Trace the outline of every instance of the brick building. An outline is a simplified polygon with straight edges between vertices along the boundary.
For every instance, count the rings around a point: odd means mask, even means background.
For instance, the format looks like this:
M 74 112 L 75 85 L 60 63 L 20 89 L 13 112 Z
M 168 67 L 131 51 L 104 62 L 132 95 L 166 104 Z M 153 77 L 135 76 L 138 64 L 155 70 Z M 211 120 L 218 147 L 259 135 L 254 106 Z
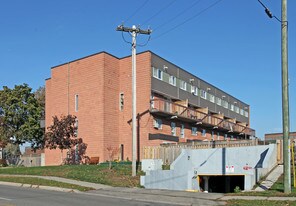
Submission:
M 269 134 L 265 134 L 265 142 L 270 143 L 274 143 L 278 140 L 283 140 L 283 133 L 267 133 Z M 290 135 L 289 136 L 291 140 L 294 139 L 296 139 L 296 132 L 290 132 Z
M 250 107 L 245 103 L 197 77 L 168 61 L 149 51 L 137 54 L 137 84 L 138 144 L 139 156 L 143 146 L 151 146 L 166 143 L 172 143 L 192 141 L 215 140 L 248 138 L 255 135 L 255 131 L 249 127 L 250 123 Z M 105 52 L 95 54 L 51 68 L 51 78 L 46 80 L 46 128 L 50 125 L 54 115 L 64 115 L 71 114 L 77 116 L 78 128 L 78 135 L 88 144 L 87 153 L 89 157 L 100 157 L 100 161 L 108 160 L 107 146 L 120 147 L 119 159 L 126 160 L 132 158 L 132 111 L 131 56 L 118 58 Z M 45 150 L 45 165 L 55 165 L 61 163 L 61 153 L 57 150 Z

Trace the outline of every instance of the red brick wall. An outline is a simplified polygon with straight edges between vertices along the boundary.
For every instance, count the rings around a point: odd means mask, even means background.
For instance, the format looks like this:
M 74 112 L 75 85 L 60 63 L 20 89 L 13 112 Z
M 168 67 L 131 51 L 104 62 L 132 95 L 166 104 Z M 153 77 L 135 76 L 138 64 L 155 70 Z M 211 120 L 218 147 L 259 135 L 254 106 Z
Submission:
M 137 64 L 137 89 L 137 112 L 140 116 L 139 126 L 138 128 L 140 144 L 140 148 L 144 145 L 148 144 L 148 135 L 150 127 L 149 123 L 150 119 L 150 115 L 148 111 L 150 106 L 151 84 L 151 52 L 146 52 L 138 55 L 136 60 Z M 119 134 L 120 138 L 120 144 L 124 144 L 124 159 L 132 160 L 132 94 L 132 70 L 131 57 L 127 57 L 120 60 L 120 92 L 124 92 L 124 110 L 119 112 L 119 126 L 120 130 Z
M 103 120 L 101 123 L 104 127 L 104 133 L 102 137 L 102 145 L 97 146 L 97 150 L 101 150 L 102 154 L 99 155 L 101 160 L 104 161 L 109 159 L 108 154 L 107 147 L 111 146 L 111 147 L 115 148 L 119 148 L 119 129 L 118 125 L 119 117 L 119 88 L 120 84 L 119 75 L 119 60 L 116 58 L 107 54 L 104 54 L 105 61 L 104 64 L 104 79 L 103 77 L 104 85 L 103 90 L 104 94 L 103 98 L 104 103 L 104 107 L 102 108 L 101 112 L 103 112 Z
M 51 124 L 52 115 L 65 115 L 69 114 L 76 115 L 79 121 L 78 132 L 78 136 L 83 138 L 84 141 L 88 146 L 86 155 L 91 156 L 101 156 L 104 160 L 104 151 L 100 149 L 104 144 L 104 117 L 105 113 L 104 106 L 105 99 L 104 92 L 104 87 L 106 83 L 104 79 L 105 69 L 105 56 L 104 52 L 99 54 L 82 59 L 63 65 L 51 69 L 52 75 L 51 79 L 46 81 L 46 128 Z M 56 165 L 61 164 L 61 155 L 59 150 L 45 150 L 45 165 Z M 75 113 L 75 95 L 79 94 L 79 102 L 78 111 Z
M 124 144 L 124 151 L 123 158 L 132 160 L 132 65 L 130 56 L 125 58 L 120 59 L 103 52 L 62 65 L 56 67 L 51 70 L 51 79 L 46 80 L 46 127 L 50 126 L 54 115 L 60 116 L 69 114 L 76 115 L 79 121 L 78 130 L 78 137 L 81 137 L 88 146 L 86 155 L 90 157 L 100 157 L 100 162 L 108 160 L 108 154 L 107 147 L 110 146 L 117 148 Z M 139 134 L 139 143 L 140 155 L 142 146 L 149 146 L 158 145 L 164 142 L 169 142 L 162 140 L 149 140 L 149 133 L 153 134 L 158 133 L 171 134 L 170 120 L 163 120 L 163 126 L 162 130 L 158 130 L 153 127 L 153 116 L 149 113 L 151 90 L 151 52 L 145 52 L 137 55 L 137 112 L 140 117 L 138 130 Z M 51 150 L 45 149 L 45 155 L 46 165 L 57 165 L 61 164 L 61 152 L 58 150 Z M 180 138 L 180 142 L 189 139 L 198 140 L 211 139 L 211 134 L 209 130 L 205 137 L 201 137 L 201 129 L 196 136 L 191 135 L 191 125 L 184 123 L 185 127 L 185 139 Z M 119 96 L 121 92 L 124 93 L 124 109 L 120 112 L 119 105 Z M 79 95 L 79 100 L 78 111 L 75 111 L 75 94 Z M 176 121 L 177 132 L 176 136 L 180 136 L 180 129 L 181 123 Z M 220 139 L 223 139 L 222 134 L 220 134 Z M 63 157 L 65 157 L 66 151 L 64 151 Z

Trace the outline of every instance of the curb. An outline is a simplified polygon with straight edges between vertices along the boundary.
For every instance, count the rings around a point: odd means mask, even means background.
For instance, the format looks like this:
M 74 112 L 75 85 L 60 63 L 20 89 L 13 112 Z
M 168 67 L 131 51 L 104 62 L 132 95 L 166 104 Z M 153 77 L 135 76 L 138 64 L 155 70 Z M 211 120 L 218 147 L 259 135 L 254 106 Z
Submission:
M 62 192 L 66 192 L 71 193 L 69 192 L 76 193 L 82 193 L 79 190 L 73 189 L 64 188 L 48 186 L 38 185 L 24 184 L 20 183 L 8 182 L 0 181 L 0 185 L 12 186 L 28 188 L 39 189 L 54 191 Z

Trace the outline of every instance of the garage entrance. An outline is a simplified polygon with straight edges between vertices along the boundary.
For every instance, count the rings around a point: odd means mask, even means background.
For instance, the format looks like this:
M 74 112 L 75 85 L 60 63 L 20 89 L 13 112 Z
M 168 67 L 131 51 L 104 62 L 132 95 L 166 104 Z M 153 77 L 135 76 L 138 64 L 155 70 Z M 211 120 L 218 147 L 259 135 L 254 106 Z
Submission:
M 211 175 L 212 176 L 206 176 L 200 175 L 199 178 L 199 184 L 201 191 L 206 191 L 214 193 L 232 193 L 237 186 L 241 189 L 239 190 L 244 190 L 244 182 L 245 176 L 243 175 L 219 175 L 215 176 Z

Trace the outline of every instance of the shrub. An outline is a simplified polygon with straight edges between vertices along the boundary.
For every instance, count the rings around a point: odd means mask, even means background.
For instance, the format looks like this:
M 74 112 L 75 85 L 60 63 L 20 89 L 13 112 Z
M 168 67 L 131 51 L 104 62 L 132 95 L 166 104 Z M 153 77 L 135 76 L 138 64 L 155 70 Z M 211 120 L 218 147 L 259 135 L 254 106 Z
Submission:
M 240 193 L 241 191 L 240 187 L 238 186 L 237 185 L 234 189 L 234 193 Z
M 8 166 L 6 160 L 4 159 L 0 159 L 0 167 L 4 167 Z

